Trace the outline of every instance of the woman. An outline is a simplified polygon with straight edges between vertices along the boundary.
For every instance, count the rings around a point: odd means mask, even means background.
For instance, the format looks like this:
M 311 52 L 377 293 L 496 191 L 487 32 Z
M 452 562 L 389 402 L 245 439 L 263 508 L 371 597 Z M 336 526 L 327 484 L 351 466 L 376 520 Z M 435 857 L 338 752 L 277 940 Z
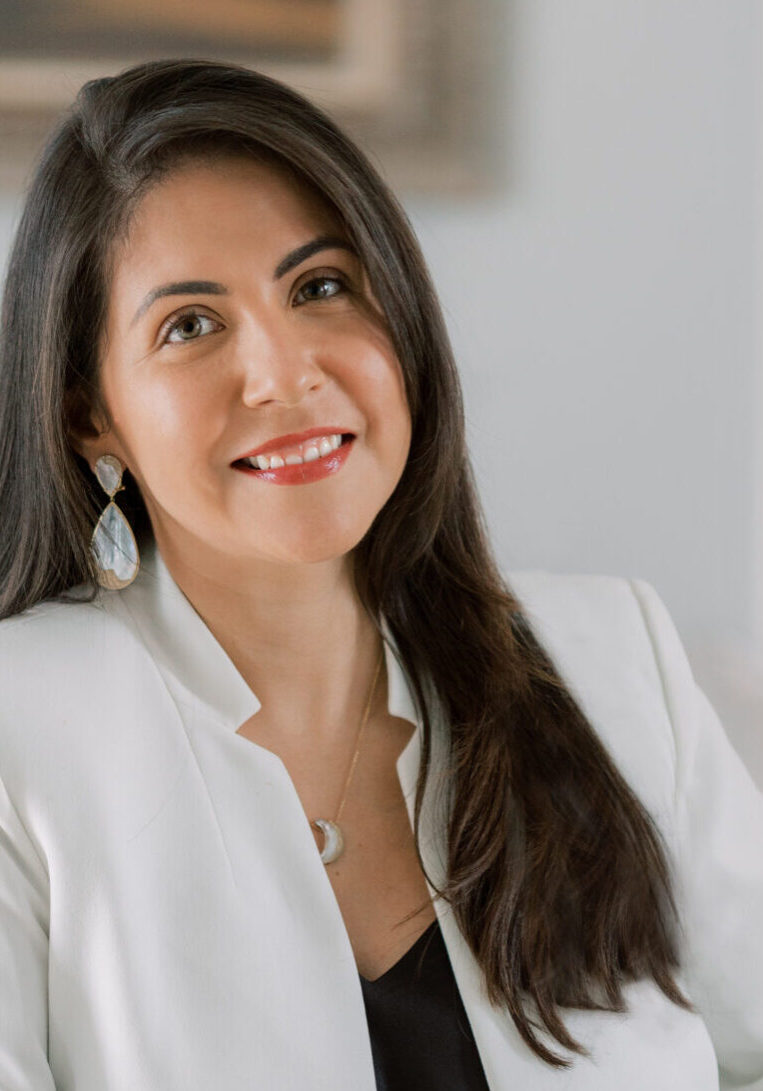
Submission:
M 317 1089 L 717 1088 L 763 1088 L 763 942 L 752 924 L 763 914 L 763 803 L 694 680 L 672 623 L 652 587 L 640 581 L 520 572 L 506 585 L 489 550 L 465 449 L 460 391 L 437 302 L 405 215 L 362 154 L 324 115 L 288 88 L 241 67 L 175 60 L 149 63 L 85 85 L 46 148 L 32 180 L 10 260 L 4 298 L 1 377 L 0 720 L 0 1085 L 6 1091 L 205 1088 Z

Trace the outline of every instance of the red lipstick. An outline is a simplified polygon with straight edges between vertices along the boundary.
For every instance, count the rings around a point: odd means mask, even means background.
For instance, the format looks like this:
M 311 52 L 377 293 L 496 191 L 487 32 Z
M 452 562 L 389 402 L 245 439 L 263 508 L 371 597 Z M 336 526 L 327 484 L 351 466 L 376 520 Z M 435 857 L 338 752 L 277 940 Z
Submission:
M 349 430 L 341 426 L 328 425 L 311 428 L 302 432 L 286 434 L 269 441 L 254 449 L 246 452 L 239 456 L 239 459 L 254 457 L 259 454 L 266 454 L 287 447 L 297 445 L 313 438 L 335 434 L 352 435 Z
M 326 455 L 309 462 L 261 470 L 241 461 L 234 462 L 234 469 L 265 481 L 280 485 L 295 485 L 311 483 L 336 473 L 342 468 L 354 446 L 355 437 L 351 436 L 344 441 L 340 447 Z M 265 449 L 260 448 L 258 453 L 267 453 L 267 445 Z M 276 445 L 270 443 L 271 448 Z M 280 439 L 279 444 L 284 442 Z

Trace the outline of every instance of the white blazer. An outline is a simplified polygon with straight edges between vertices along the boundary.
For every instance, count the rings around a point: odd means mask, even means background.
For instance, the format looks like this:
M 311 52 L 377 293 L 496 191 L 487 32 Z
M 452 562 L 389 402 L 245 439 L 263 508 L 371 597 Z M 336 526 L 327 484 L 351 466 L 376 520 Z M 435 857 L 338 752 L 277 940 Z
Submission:
M 135 583 L 123 592 L 104 592 L 96 603 L 44 604 L 0 626 L 0 1091 L 375 1091 L 374 1071 L 359 977 L 337 902 L 291 779 L 278 757 L 235 732 L 261 705 L 152 548 Z M 628 1013 L 565 1011 L 568 1028 L 592 1051 L 566 1071 L 551 1069 L 522 1043 L 509 1016 L 487 1003 L 478 969 L 446 906 L 436 903 L 440 924 L 491 1091 L 711 1091 L 719 1087 L 763 1091 L 763 801 L 697 685 L 666 609 L 649 584 L 617 578 L 524 572 L 509 578 L 533 626 L 610 752 L 663 831 L 675 868 L 686 933 L 686 959 L 679 981 L 697 1005 L 698 1015 L 679 1010 L 649 981 L 627 987 Z M 419 725 L 417 710 L 388 632 L 385 641 L 389 712 Z M 424 856 L 434 878 L 442 877 L 443 851 L 431 791 L 424 814 Z M 420 745 L 418 729 L 398 760 L 400 783 L 412 809 Z M 435 771 L 444 754 L 445 726 L 435 725 Z

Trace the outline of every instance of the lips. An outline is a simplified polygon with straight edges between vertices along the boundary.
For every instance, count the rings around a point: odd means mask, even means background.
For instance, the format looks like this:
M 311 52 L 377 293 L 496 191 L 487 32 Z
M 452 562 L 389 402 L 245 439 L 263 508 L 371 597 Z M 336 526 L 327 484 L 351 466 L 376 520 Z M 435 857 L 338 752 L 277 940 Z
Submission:
M 339 447 L 325 455 L 296 465 L 284 464 L 280 458 L 276 461 L 281 464 L 263 469 L 253 466 L 250 459 L 239 460 L 232 465 L 234 470 L 258 480 L 277 485 L 307 485 L 338 473 L 347 461 L 354 447 L 354 437 L 350 436 Z M 268 455 L 261 455 L 256 458 L 268 463 Z
M 290 447 L 297 446 L 313 438 L 335 434 L 341 434 L 343 438 L 355 436 L 346 427 L 339 425 L 333 425 L 329 424 L 311 428 L 299 433 L 289 433 L 268 441 L 260 446 L 241 454 L 235 461 L 239 461 L 245 458 L 251 458 L 261 454 L 266 454 Z

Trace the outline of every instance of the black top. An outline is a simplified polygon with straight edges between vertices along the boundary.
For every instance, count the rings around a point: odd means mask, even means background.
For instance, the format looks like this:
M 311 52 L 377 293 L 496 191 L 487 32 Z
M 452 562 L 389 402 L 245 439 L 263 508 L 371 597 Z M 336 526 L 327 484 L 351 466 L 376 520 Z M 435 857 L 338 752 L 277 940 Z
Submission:
M 370 981 L 360 976 L 370 1033 L 377 1091 L 485 1091 L 489 1091 L 480 1059 L 452 970 L 438 922 L 434 921 L 399 961 L 378 979 Z

